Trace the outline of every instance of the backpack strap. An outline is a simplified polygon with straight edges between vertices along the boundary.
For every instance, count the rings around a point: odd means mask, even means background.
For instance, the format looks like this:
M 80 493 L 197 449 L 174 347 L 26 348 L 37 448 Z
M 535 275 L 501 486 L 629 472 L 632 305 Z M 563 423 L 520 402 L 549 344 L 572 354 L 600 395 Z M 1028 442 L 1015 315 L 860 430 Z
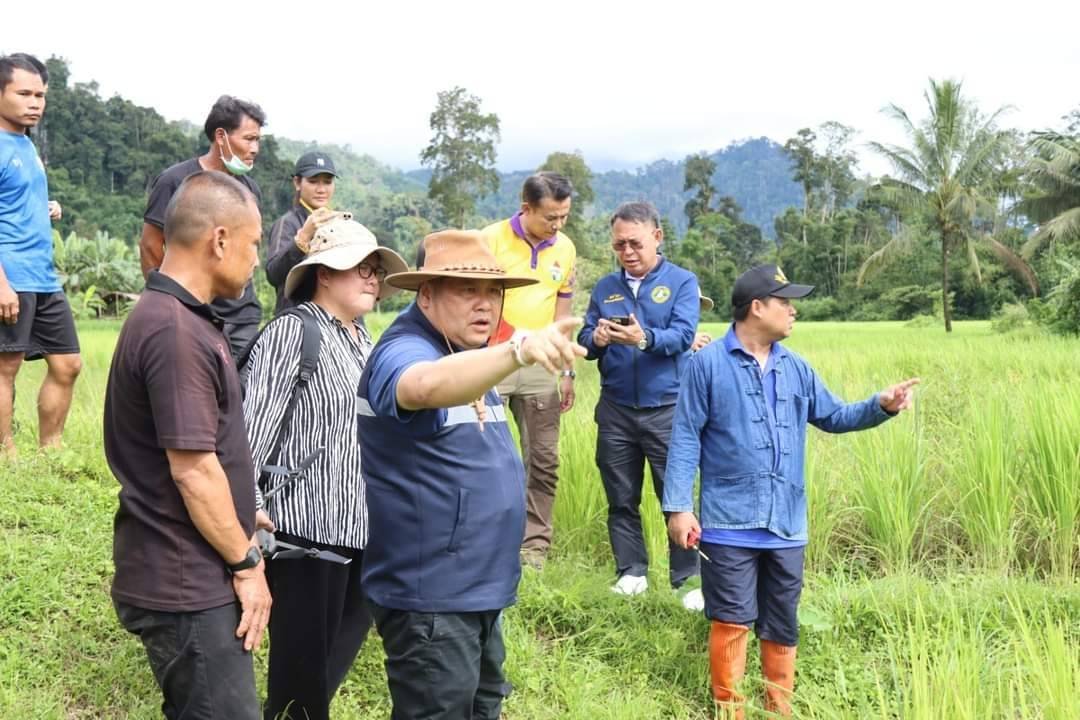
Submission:
M 302 322 L 301 354 L 297 376 L 293 380 L 291 393 L 266 462 L 259 470 L 259 484 L 269 480 L 270 469 L 279 470 L 277 466 L 286 430 L 289 426 L 299 397 L 310 381 L 318 365 L 321 342 L 321 331 L 317 319 L 314 315 L 300 307 L 291 307 L 278 314 L 274 319 L 287 315 L 299 317 Z M 238 367 L 247 362 L 254 341 L 244 351 L 238 361 Z M 317 452 L 321 455 L 322 447 Z
M 313 375 L 318 363 L 321 343 L 321 332 L 316 318 L 310 313 L 306 311 L 298 311 L 303 323 L 303 332 L 301 346 L 301 355 L 297 383 L 300 388 L 305 387 Z

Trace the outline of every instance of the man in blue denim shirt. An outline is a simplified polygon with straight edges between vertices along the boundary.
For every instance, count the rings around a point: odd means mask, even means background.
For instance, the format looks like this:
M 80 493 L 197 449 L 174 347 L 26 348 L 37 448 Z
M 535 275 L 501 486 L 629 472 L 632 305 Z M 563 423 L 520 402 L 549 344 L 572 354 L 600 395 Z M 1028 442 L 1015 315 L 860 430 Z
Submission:
M 860 402 L 845 404 L 829 391 L 807 362 L 778 342 L 789 336 L 797 313 L 790 300 L 808 295 L 814 287 L 791 284 L 776 265 L 761 265 L 739 276 L 732 293 L 733 324 L 722 341 L 703 347 L 691 361 L 680 388 L 669 451 L 663 506 L 672 540 L 684 548 L 699 545 L 709 561 L 701 563 L 706 615 L 711 619 L 709 649 L 713 698 L 731 717 L 744 717 L 738 684 L 744 673 L 749 626 L 753 623 L 761 644 L 762 667 L 766 682 L 766 710 L 789 716 L 798 633 L 797 606 L 802 587 L 804 549 L 807 542 L 806 500 L 803 475 L 806 428 L 808 422 L 825 431 L 839 433 L 873 427 L 910 406 L 916 378 L 899 383 Z M 693 480 L 701 467 L 701 522 L 694 515 Z

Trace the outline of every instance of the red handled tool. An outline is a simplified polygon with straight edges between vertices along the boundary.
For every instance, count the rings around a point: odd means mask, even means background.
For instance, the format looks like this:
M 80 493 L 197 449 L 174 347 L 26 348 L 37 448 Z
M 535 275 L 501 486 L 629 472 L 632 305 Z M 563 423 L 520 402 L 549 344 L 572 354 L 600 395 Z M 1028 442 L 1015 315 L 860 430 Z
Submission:
M 692 529 L 688 536 L 688 546 L 696 549 L 700 557 L 711 563 L 710 558 L 700 549 L 699 544 L 701 535 L 700 531 L 696 529 Z

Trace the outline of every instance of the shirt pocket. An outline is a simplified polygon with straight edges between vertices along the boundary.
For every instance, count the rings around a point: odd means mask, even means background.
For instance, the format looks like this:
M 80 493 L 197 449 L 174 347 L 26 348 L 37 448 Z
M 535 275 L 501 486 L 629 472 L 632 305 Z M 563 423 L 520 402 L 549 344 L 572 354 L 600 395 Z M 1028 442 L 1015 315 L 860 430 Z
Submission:
M 779 483 L 774 489 L 774 519 L 781 534 L 786 537 L 805 537 L 807 525 L 807 507 L 804 478 L 802 472 L 793 472 L 791 477 L 782 476 L 777 479 Z
M 708 514 L 715 523 L 722 526 L 738 526 L 757 522 L 759 518 L 758 483 L 756 474 L 745 474 L 736 476 L 713 478 L 711 483 L 716 490 L 713 502 L 709 503 Z

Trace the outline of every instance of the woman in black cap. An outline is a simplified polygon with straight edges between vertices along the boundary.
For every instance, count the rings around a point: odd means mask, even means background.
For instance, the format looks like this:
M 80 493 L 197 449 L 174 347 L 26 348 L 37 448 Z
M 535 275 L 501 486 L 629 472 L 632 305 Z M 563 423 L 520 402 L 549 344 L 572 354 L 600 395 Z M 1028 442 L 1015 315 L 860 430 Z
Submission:
M 332 159 L 324 153 L 315 151 L 306 153 L 297 160 L 292 180 L 295 190 L 293 207 L 274 222 L 271 229 L 266 268 L 267 279 L 276 290 L 277 298 L 275 314 L 294 304 L 284 294 L 284 284 L 290 270 L 305 257 L 305 252 L 295 242 L 296 234 L 314 212 L 322 208 L 328 208 L 335 191 L 336 170 Z

